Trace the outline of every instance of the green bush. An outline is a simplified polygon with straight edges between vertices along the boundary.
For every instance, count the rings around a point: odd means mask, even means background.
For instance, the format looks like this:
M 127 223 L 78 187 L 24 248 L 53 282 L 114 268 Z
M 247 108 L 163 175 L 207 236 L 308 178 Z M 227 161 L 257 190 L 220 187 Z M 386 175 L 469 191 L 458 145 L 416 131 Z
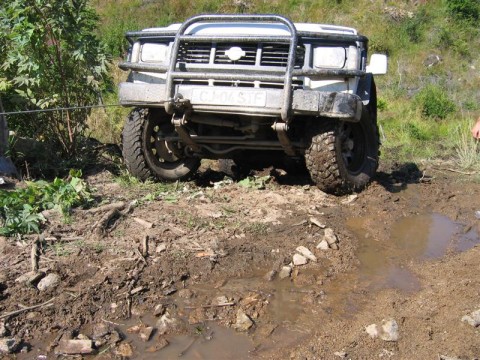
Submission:
M 454 102 L 450 99 L 447 93 L 440 87 L 436 85 L 429 85 L 424 88 L 416 95 L 415 100 L 415 104 L 420 107 L 423 116 L 427 118 L 438 119 L 444 119 L 450 114 L 456 111 L 456 107 Z
M 480 0 L 446 0 L 447 8 L 449 12 L 452 16 L 461 19 L 466 20 L 477 21 L 480 17 Z

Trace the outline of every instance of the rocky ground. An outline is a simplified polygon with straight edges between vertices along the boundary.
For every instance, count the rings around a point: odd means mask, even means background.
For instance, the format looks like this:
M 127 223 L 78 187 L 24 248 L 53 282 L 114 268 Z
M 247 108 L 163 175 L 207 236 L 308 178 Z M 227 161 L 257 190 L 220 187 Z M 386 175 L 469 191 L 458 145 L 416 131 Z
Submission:
M 125 185 L 104 168 L 93 171 L 86 179 L 95 190 L 96 205 L 89 209 L 76 209 L 66 224 L 58 214 L 50 213 L 42 237 L 32 236 L 20 239 L 0 238 L 0 350 L 4 358 L 23 359 L 84 358 L 89 359 L 289 359 L 480 359 L 480 212 L 480 182 L 473 176 L 452 172 L 444 165 L 395 164 L 381 170 L 373 183 L 361 193 L 340 197 L 324 194 L 303 178 L 292 178 L 281 172 L 270 169 L 242 182 L 234 182 L 219 173 L 212 164 L 203 167 L 195 181 L 170 185 Z

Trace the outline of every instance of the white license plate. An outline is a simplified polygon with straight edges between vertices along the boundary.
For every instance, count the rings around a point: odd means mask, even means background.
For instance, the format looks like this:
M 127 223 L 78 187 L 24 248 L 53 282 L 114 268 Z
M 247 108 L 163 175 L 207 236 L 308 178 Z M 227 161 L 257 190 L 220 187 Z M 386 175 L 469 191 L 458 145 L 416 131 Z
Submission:
M 239 89 L 210 89 L 207 88 L 203 89 L 194 89 L 192 93 L 192 98 L 191 100 L 192 104 L 217 105 L 241 106 L 266 107 L 266 92 L 258 90 L 249 90 L 247 91 Z

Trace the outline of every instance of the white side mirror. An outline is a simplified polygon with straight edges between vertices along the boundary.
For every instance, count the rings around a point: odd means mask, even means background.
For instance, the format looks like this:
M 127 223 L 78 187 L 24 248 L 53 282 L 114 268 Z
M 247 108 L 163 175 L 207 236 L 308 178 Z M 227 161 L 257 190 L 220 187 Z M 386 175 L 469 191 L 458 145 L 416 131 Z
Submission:
M 366 71 L 367 73 L 371 73 L 375 75 L 379 75 L 386 74 L 387 72 L 387 56 L 383 54 L 372 54 L 370 58 L 370 62 L 368 66 L 367 64 Z

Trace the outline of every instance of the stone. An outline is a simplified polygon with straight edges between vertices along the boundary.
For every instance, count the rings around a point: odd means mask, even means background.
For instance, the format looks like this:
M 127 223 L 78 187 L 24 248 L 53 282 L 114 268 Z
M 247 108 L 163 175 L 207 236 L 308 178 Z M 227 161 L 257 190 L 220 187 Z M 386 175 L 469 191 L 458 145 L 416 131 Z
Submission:
M 225 304 L 230 303 L 229 299 L 225 296 L 220 296 L 215 299 L 215 303 L 218 305 L 221 305 Z
M 164 296 L 167 296 L 172 294 L 176 292 L 177 290 L 174 286 L 170 286 L 166 288 L 162 291 L 162 292 Z
M 338 242 L 338 239 L 333 230 L 334 229 L 328 228 L 327 227 L 324 231 L 324 238 L 323 238 L 329 245 L 334 244 Z
M 351 194 L 341 201 L 341 202 L 343 205 L 347 205 L 353 203 L 358 197 L 358 195 L 356 194 Z
M 331 244 L 330 247 L 332 250 L 339 250 L 339 248 L 338 244 L 334 243 L 335 244 Z
M 0 322 L 0 338 L 2 338 L 9 335 L 9 331 L 6 326 L 4 322 Z
M 44 291 L 50 288 L 57 286 L 60 281 L 60 277 L 58 274 L 54 273 L 50 273 L 39 282 L 37 286 L 38 290 L 43 291 Z
M 156 248 L 155 252 L 157 253 L 161 253 L 166 251 L 166 245 L 162 243 L 162 244 L 157 245 Z
M 301 255 L 314 262 L 317 262 L 317 259 L 315 255 L 307 248 L 303 246 L 300 246 L 296 248 L 296 251 Z
M 280 279 L 284 279 L 290 277 L 292 272 L 292 268 L 289 266 L 283 266 L 279 273 L 279 277 Z
M 468 315 L 463 316 L 461 320 L 463 322 L 465 322 L 469 324 L 474 327 L 478 327 L 480 324 L 480 309 L 475 311 L 474 311 Z
M 192 290 L 188 289 L 182 289 L 178 291 L 178 296 L 181 298 L 185 299 L 189 299 L 193 298 L 195 294 L 194 293 Z
M 22 275 L 15 279 L 16 284 L 17 283 L 29 283 L 31 284 L 36 282 L 43 278 L 46 274 L 42 271 L 39 271 L 35 272 L 31 271 L 33 272 L 28 272 Z
M 372 324 L 365 327 L 365 330 L 370 337 L 373 338 L 373 339 L 378 337 L 379 333 L 378 329 L 376 324 Z
M 128 343 L 124 342 L 125 343 L 121 343 L 115 350 L 115 354 L 122 357 L 123 358 L 129 358 L 133 356 L 133 350 L 132 346 Z
M 58 345 L 55 349 L 55 354 L 59 355 L 66 354 L 64 355 L 85 354 L 90 354 L 94 351 L 93 348 L 93 342 L 90 340 L 61 340 Z
M 95 340 L 100 339 L 104 337 L 110 333 L 110 331 L 108 325 L 102 322 L 103 323 L 97 323 L 93 325 L 92 334 L 92 338 Z
M 475 218 L 480 220 L 480 210 L 476 210 L 478 211 L 475 211 Z
M 166 334 L 177 326 L 177 320 L 171 317 L 171 315 L 167 312 L 165 312 L 165 314 L 161 316 L 159 320 L 157 321 L 156 325 L 159 334 Z
M 296 266 L 300 266 L 304 265 L 308 263 L 308 259 L 302 255 L 298 254 L 295 254 L 293 257 L 293 264 Z
M 161 337 L 159 337 L 156 344 L 146 349 L 146 351 L 151 353 L 156 352 L 164 348 L 169 345 L 169 343 L 165 338 Z
M 166 306 L 163 304 L 157 304 L 154 309 L 154 313 L 153 311 L 154 316 L 158 317 L 164 314 L 166 310 Z
M 148 342 L 150 339 L 154 331 L 154 328 L 152 327 L 147 327 L 143 326 L 139 333 L 140 338 L 145 342 Z
M 236 323 L 232 326 L 238 331 L 248 331 L 254 324 L 253 322 L 247 314 L 241 309 L 237 310 Z
M 264 277 L 265 280 L 269 282 L 273 281 L 276 275 L 277 275 L 277 271 L 276 270 L 272 270 L 268 272 Z
M 2 338 L 4 339 L 0 339 L 0 354 L 9 354 L 13 353 L 18 349 L 19 345 L 19 341 L 18 341 L 14 338 Z
M 335 352 L 334 355 L 339 357 L 342 358 L 346 358 L 348 354 L 344 351 L 338 351 L 340 352 Z
M 326 240 L 322 240 L 317 246 L 316 248 L 322 250 L 328 250 L 330 248 L 328 242 Z
M 382 320 L 382 321 L 381 331 L 382 330 L 380 333 L 380 338 L 385 341 L 394 342 L 398 341 L 399 337 L 399 330 L 397 322 L 394 319 Z

